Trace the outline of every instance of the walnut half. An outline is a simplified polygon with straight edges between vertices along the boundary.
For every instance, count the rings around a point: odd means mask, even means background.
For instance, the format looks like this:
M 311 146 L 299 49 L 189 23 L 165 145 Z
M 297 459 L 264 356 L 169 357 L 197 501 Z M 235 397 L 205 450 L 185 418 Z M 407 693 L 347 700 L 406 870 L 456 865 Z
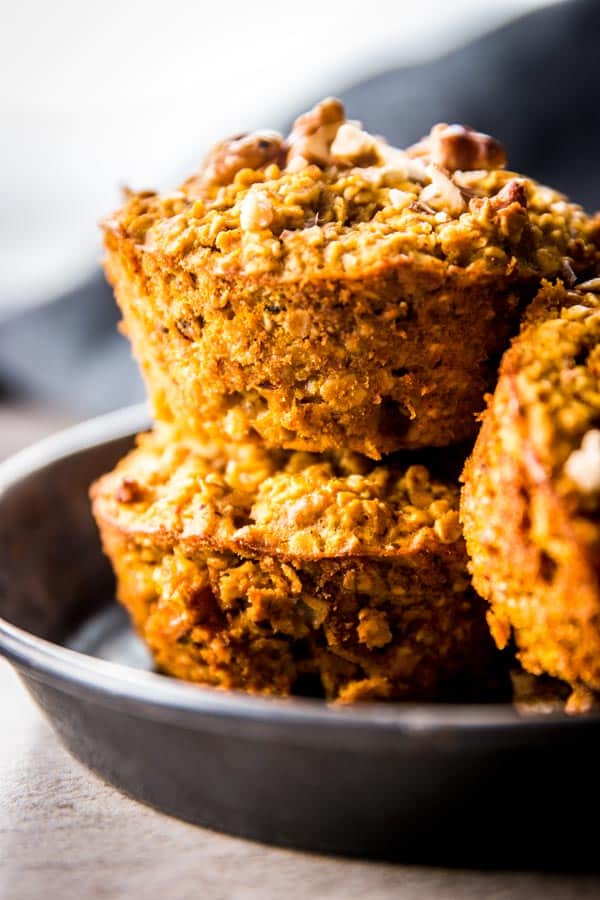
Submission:
M 233 182 L 236 174 L 244 168 L 257 169 L 272 162 L 280 160 L 282 154 L 283 138 L 279 133 L 267 129 L 233 137 L 218 143 L 213 147 L 204 161 L 201 177 L 201 183 L 203 187 L 228 185 Z
M 315 163 L 319 165 L 327 165 L 330 161 L 330 150 L 339 128 L 345 121 L 345 112 L 343 104 L 338 99 L 330 97 L 317 104 L 313 109 L 297 118 L 294 123 L 286 142 L 289 148 L 287 156 L 287 164 L 300 157 L 308 163 Z
M 506 164 L 506 156 L 505 151 L 501 143 L 491 136 L 461 125 L 438 124 L 433 127 L 428 138 L 423 142 L 429 145 L 429 155 L 433 163 L 451 172 L 459 170 L 463 171 L 480 169 L 489 170 L 500 168 Z

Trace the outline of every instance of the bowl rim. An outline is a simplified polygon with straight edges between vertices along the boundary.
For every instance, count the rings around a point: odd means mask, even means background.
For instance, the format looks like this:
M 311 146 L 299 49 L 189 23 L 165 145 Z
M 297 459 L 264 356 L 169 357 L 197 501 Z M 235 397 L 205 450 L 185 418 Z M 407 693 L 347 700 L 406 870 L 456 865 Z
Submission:
M 518 711 L 512 704 L 455 704 L 400 702 L 394 703 L 373 702 L 342 706 L 308 698 L 281 698 L 252 695 L 239 691 L 224 691 L 207 686 L 187 683 L 157 673 L 141 671 L 120 663 L 100 659 L 36 636 L 0 617 L 0 653 L 28 676 L 45 683 L 60 683 L 61 689 L 71 693 L 91 692 L 104 703 L 153 717 L 181 719 L 182 714 L 186 716 L 186 724 L 191 724 L 195 716 L 247 720 L 322 728 L 374 729 L 417 733 L 455 729 L 473 731 L 530 729 L 543 725 L 576 728 L 600 722 L 600 713 L 572 716 L 560 711 L 527 715 Z M 27 478 L 68 457 L 135 434 L 152 426 L 147 404 L 137 404 L 84 421 L 45 438 L 0 463 L 0 507 L 5 493 Z

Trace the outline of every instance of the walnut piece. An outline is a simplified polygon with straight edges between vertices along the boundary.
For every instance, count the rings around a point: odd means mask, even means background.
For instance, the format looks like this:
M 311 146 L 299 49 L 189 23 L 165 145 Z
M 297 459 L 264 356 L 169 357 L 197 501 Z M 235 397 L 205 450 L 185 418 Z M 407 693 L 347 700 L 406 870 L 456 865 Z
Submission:
M 382 176 L 388 175 L 417 182 L 426 183 L 428 178 L 426 166 L 423 160 L 409 156 L 407 152 L 390 145 L 382 138 L 376 137 L 376 147 L 381 164 L 380 171 Z
M 433 126 L 429 135 L 418 145 L 428 152 L 431 162 L 451 172 L 459 170 L 489 170 L 503 167 L 506 163 L 506 157 L 503 145 L 493 137 L 462 125 L 449 125 L 442 123 Z
M 353 123 L 345 122 L 339 127 L 330 149 L 331 156 L 334 163 L 351 166 L 355 165 L 360 166 L 372 165 L 379 160 L 378 148 L 379 144 L 373 136 Z
M 339 128 L 345 121 L 345 111 L 342 103 L 335 98 L 329 97 L 317 104 L 313 109 L 297 118 L 286 142 L 288 146 L 287 163 L 291 163 L 295 159 L 299 157 L 309 163 L 315 163 L 319 165 L 327 165 L 330 161 L 330 150 Z
M 134 479 L 124 477 L 119 484 L 115 492 L 115 498 L 119 503 L 126 504 L 135 503 L 142 500 L 144 492 L 140 484 Z
M 240 225 L 243 230 L 248 231 L 254 231 L 266 228 L 272 223 L 274 215 L 271 203 L 264 191 L 258 190 L 249 190 L 245 197 L 243 198 L 240 209 Z
M 267 130 L 261 130 L 234 137 L 220 142 L 213 147 L 204 161 L 201 182 L 204 188 L 212 185 L 221 186 L 232 183 L 236 174 L 244 168 L 257 169 L 270 163 L 279 160 L 282 154 L 283 138 L 278 132 Z
M 492 209 L 496 212 L 506 208 L 514 203 L 516 203 L 525 208 L 527 207 L 527 197 L 523 181 L 516 179 L 510 179 L 504 186 L 490 201 Z
M 447 212 L 451 215 L 459 215 L 466 210 L 467 206 L 463 193 L 447 172 L 445 172 L 435 164 L 427 166 L 427 172 L 432 182 L 422 190 L 419 197 L 420 202 L 424 203 L 434 209 Z

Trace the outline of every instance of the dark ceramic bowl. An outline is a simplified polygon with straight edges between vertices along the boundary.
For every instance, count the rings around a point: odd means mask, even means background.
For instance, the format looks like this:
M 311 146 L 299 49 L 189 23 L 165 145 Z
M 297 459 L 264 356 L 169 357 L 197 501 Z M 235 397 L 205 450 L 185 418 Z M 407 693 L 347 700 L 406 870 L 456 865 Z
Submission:
M 374 704 L 339 709 L 311 699 L 265 699 L 190 685 L 153 673 L 145 653 L 114 600 L 114 584 L 89 511 L 87 486 L 99 474 L 109 469 L 131 444 L 133 434 L 148 425 L 144 409 L 132 408 L 84 424 L 45 441 L 0 465 L 0 651 L 12 662 L 69 751 L 101 776 L 137 799 L 184 820 L 253 839 L 312 850 L 442 863 L 516 866 L 596 863 L 596 835 L 583 811 L 597 809 L 600 793 L 595 769 L 600 753 L 600 717 L 596 714 L 573 718 L 562 714 L 523 716 L 508 704 L 470 705 Z

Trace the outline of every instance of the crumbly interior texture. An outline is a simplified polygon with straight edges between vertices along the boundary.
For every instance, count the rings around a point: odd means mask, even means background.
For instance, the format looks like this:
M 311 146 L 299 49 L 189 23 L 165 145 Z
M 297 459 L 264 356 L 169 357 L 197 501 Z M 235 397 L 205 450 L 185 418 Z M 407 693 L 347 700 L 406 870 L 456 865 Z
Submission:
M 469 585 L 466 554 L 458 518 L 458 488 L 456 483 L 434 479 L 424 466 L 377 465 L 347 450 L 318 455 L 301 452 L 269 451 L 254 445 L 237 445 L 226 449 L 176 442 L 170 429 L 162 428 L 140 438 L 138 447 L 92 488 L 93 506 L 105 548 L 117 574 L 119 595 L 163 671 L 190 681 L 266 694 L 317 693 L 344 702 L 374 698 L 419 699 L 450 698 L 460 683 L 462 698 L 484 690 L 494 656 L 482 602 Z
M 524 322 L 523 330 L 503 360 L 499 382 L 483 419 L 483 424 L 472 455 L 465 469 L 461 511 L 476 590 L 490 602 L 489 622 L 497 645 L 503 648 L 513 634 L 523 667 L 535 674 L 547 673 L 567 681 L 575 688 L 572 707 L 581 707 L 586 688 L 600 690 L 600 393 L 600 286 L 600 278 L 589 284 L 595 293 L 586 292 L 585 284 L 572 292 L 561 286 L 544 286 Z
M 473 435 L 484 392 L 492 385 L 498 357 L 517 328 L 521 311 L 544 277 L 587 277 L 599 262 L 599 224 L 560 194 L 505 169 L 497 141 L 459 127 L 436 126 L 425 140 L 407 151 L 396 150 L 345 120 L 340 104 L 329 100 L 298 120 L 287 139 L 265 132 L 219 144 L 198 173 L 171 194 L 131 193 L 122 209 L 105 222 L 106 269 L 123 312 L 124 326 L 145 375 L 157 419 L 175 422 L 183 435 L 243 442 L 259 440 L 271 447 L 316 451 L 347 447 L 375 458 L 404 447 L 445 446 Z

